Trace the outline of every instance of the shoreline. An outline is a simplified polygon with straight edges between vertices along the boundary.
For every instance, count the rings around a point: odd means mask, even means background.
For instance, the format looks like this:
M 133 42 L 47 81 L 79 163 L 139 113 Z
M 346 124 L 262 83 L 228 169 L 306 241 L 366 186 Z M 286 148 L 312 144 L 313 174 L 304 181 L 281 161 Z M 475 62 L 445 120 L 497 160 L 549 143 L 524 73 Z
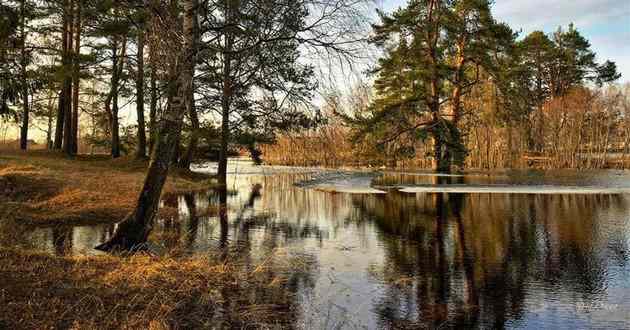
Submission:
M 238 255 L 226 255 L 222 253 L 188 254 L 176 249 L 160 256 L 141 253 L 130 255 L 79 255 L 63 256 L 33 248 L 0 246 L 0 329 L 9 328 L 39 329 L 48 328 L 78 329 L 89 328 L 109 329 L 130 328 L 159 329 L 188 328 L 240 328 L 252 325 L 263 328 L 287 328 L 295 318 L 295 298 L 283 279 L 301 273 L 300 262 L 272 251 L 269 258 L 282 265 L 281 271 L 267 268 Z M 101 156 L 80 156 L 70 160 L 55 152 L 4 152 L 0 153 L 0 220 L 9 226 L 16 224 L 31 226 L 58 226 L 93 225 L 120 221 L 133 206 L 145 174 L 146 162 L 129 158 L 111 159 Z M 175 170 L 170 173 L 162 196 L 212 189 L 214 182 L 211 175 Z M 168 216 L 173 207 L 161 207 L 158 216 Z

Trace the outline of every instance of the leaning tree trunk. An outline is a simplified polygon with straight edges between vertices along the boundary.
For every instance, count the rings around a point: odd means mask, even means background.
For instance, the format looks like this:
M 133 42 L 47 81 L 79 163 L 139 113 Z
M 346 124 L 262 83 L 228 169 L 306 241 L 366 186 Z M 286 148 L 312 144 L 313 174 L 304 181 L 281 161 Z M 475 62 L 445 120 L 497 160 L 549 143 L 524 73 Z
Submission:
M 146 176 L 144 184 L 139 196 L 135 209 L 120 223 L 112 237 L 106 242 L 95 248 L 106 251 L 121 250 L 132 250 L 141 248 L 146 241 L 153 227 L 154 219 L 157 213 L 161 191 L 166 180 L 170 164 L 174 151 L 174 147 L 180 136 L 183 116 L 191 102 L 187 100 L 191 95 L 193 74 L 192 69 L 192 60 L 194 53 L 194 28 L 193 19 L 196 14 L 196 4 L 194 0 L 187 0 L 183 2 L 184 16 L 183 25 L 184 39 L 183 46 L 177 56 L 176 66 L 172 64 L 169 71 L 168 100 L 171 105 L 163 115 L 160 124 L 159 133 Z
M 194 35 L 194 40 L 193 45 L 195 48 L 193 51 L 193 57 L 191 65 L 192 65 L 191 69 L 193 73 L 193 79 L 192 86 L 190 90 L 190 96 L 187 100 L 191 103 L 187 106 L 189 110 L 189 116 L 191 123 L 191 128 L 190 139 L 187 148 L 181 156 L 178 166 L 183 169 L 190 169 L 190 166 L 198 145 L 200 123 L 195 105 L 194 93 L 195 94 L 194 74 L 197 61 L 197 47 L 199 40 L 199 30 L 198 21 L 196 17 L 193 17 Z

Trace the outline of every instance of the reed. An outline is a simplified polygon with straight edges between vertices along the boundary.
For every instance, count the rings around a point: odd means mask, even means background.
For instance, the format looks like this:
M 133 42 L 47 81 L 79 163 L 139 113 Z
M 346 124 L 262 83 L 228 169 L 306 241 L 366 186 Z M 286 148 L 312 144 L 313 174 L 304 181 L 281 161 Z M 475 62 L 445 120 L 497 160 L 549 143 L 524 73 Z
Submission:
M 137 254 L 133 256 L 55 257 L 42 253 L 0 248 L 0 328 L 39 329 L 133 329 L 226 328 L 286 328 L 291 319 L 295 317 L 294 299 L 287 287 L 286 274 L 302 272 L 303 263 L 276 251 L 264 260 L 255 264 L 248 260 L 232 259 L 228 262 L 218 256 L 167 256 L 159 257 Z M 273 261 L 273 268 L 266 265 Z

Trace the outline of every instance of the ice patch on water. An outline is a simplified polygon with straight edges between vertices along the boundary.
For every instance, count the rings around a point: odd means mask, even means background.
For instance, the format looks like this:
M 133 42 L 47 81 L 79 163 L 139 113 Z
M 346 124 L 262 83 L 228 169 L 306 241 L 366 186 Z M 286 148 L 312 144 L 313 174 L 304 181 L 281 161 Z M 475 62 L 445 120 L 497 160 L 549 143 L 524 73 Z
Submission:
M 399 186 L 398 191 L 406 193 L 473 193 L 496 194 L 630 194 L 630 187 L 608 187 L 586 186 L 567 186 L 545 185 L 428 185 L 424 186 Z
M 397 175 L 419 176 L 422 177 L 461 177 L 470 176 L 470 174 L 452 174 L 440 173 L 418 172 L 414 172 L 396 171 L 388 170 L 383 172 L 384 174 Z
M 339 171 L 335 172 L 322 172 L 314 174 L 309 180 L 302 181 L 294 183 L 296 186 L 311 189 L 328 192 L 346 193 L 355 194 L 385 194 L 385 191 L 373 188 L 371 185 L 372 180 L 377 174 L 373 173 L 355 172 L 346 172 Z
M 318 185 L 311 188 L 319 191 L 339 193 L 360 194 L 385 194 L 388 192 L 369 187 L 361 187 L 341 185 Z

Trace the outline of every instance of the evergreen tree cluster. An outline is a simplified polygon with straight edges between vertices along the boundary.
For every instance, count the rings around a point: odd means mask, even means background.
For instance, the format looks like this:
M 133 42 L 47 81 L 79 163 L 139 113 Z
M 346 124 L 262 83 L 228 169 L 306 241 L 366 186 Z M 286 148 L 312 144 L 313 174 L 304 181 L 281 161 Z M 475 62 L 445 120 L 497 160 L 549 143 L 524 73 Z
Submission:
M 384 54 L 379 60 L 374 71 L 374 98 L 367 110 L 344 118 L 354 127 L 354 142 L 373 144 L 377 152 L 387 152 L 392 159 L 414 156 L 418 140 L 432 145 L 433 151 L 430 155 L 437 170 L 447 172 L 454 166 L 461 167 L 468 152 L 463 142 L 467 134 L 466 116 L 483 109 L 469 107 L 465 101 L 480 83 L 490 82 L 501 96 L 501 116 L 504 121 L 529 121 L 549 98 L 562 96 L 575 87 L 590 83 L 601 85 L 619 78 L 614 62 L 597 63 L 588 41 L 571 24 L 566 31 L 561 29 L 549 36 L 538 30 L 521 39 L 508 25 L 496 21 L 491 12 L 491 0 L 410 0 L 407 5 L 390 14 L 380 13 L 380 23 L 374 25 L 371 42 L 382 49 Z M 537 140 L 534 127 L 531 132 L 530 141 L 533 149 L 544 142 Z

